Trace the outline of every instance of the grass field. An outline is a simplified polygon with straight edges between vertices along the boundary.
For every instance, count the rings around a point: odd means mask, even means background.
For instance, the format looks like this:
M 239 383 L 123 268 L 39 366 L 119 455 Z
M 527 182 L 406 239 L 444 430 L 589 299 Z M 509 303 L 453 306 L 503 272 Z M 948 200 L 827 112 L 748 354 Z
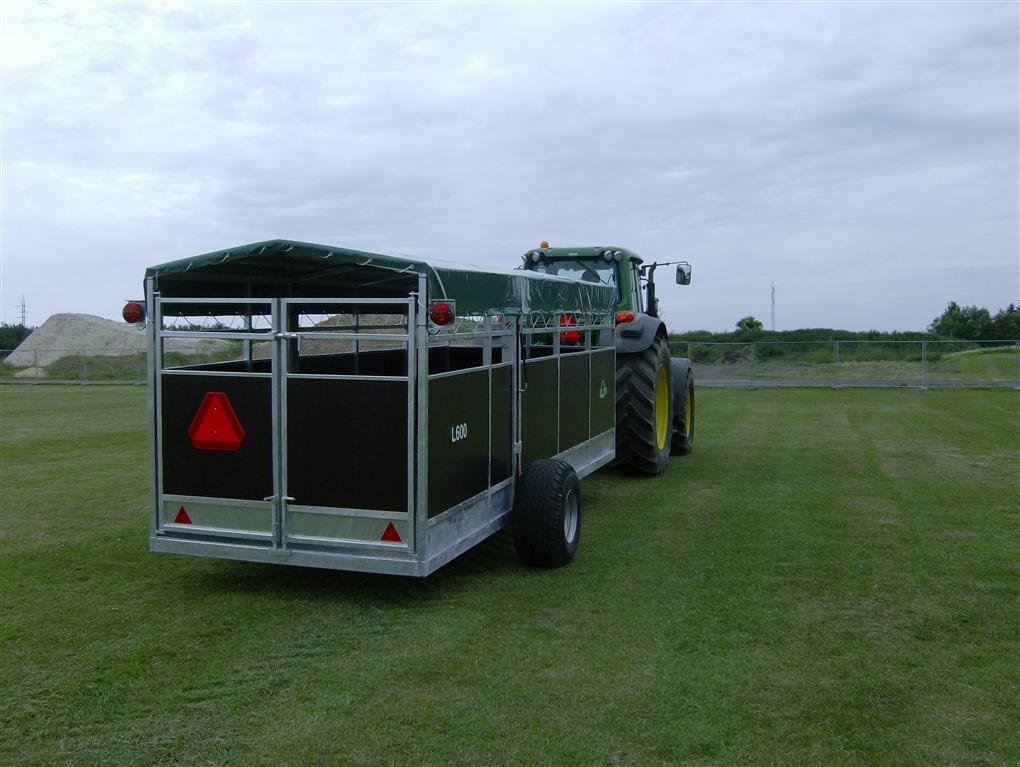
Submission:
M 817 359 L 806 360 L 789 357 L 764 358 L 752 363 L 751 359 L 742 359 L 736 364 L 698 365 L 700 379 L 753 379 L 764 382 L 781 381 L 839 385 L 861 383 L 922 386 L 922 382 L 930 386 L 961 384 L 1020 386 L 1020 347 L 1011 347 L 1004 349 L 980 349 L 939 356 L 923 364 L 920 358 L 908 359 L 906 354 L 897 359 L 842 359 L 837 367 L 834 357 L 824 361 Z
M 698 448 L 658 479 L 633 479 L 603 472 L 584 481 L 584 523 L 579 557 L 566 569 L 542 572 L 517 565 L 508 536 L 502 533 L 424 581 L 147 554 L 147 474 L 143 390 L 136 387 L 2 387 L 2 411 L 2 627 L 0 764 L 301 764 L 622 764 L 1018 764 L 1020 758 L 1020 396 L 1012 390 L 704 390 L 699 393 Z

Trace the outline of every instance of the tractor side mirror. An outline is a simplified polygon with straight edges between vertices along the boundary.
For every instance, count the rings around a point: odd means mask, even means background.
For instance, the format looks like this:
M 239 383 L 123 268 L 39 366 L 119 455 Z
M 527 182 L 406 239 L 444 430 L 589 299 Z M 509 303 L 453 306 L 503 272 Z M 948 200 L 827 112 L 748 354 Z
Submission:
M 677 266 L 676 273 L 676 283 L 680 285 L 688 285 L 691 283 L 692 273 L 692 269 L 690 264 L 686 262 L 682 262 Z

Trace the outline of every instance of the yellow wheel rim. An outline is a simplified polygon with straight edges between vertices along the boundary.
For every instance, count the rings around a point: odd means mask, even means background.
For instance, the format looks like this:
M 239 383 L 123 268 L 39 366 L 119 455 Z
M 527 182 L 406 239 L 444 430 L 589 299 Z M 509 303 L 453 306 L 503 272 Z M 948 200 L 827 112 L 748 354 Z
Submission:
M 667 372 L 665 365 L 660 365 L 657 370 L 655 389 L 655 416 L 657 445 L 660 450 L 664 448 L 669 436 L 669 390 Z
M 692 394 L 689 390 L 685 399 L 684 416 L 684 437 L 688 437 L 690 436 L 692 416 Z

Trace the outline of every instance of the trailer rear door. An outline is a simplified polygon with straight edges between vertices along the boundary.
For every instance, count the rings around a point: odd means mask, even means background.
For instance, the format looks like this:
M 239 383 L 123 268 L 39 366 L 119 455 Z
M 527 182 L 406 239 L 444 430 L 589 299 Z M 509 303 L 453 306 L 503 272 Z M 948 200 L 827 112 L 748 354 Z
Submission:
M 275 500 L 279 495 L 277 471 L 274 375 L 279 367 L 273 338 L 278 320 L 272 300 L 253 300 L 243 305 L 220 299 L 179 299 L 155 302 L 156 346 L 156 431 L 158 506 L 157 531 L 167 535 L 248 542 L 271 547 L 279 538 L 279 521 Z
M 394 553 L 414 551 L 414 457 L 414 298 L 400 302 L 384 299 L 293 299 L 283 301 L 286 330 L 283 334 L 285 374 L 280 376 L 284 407 L 282 450 L 283 487 L 286 499 L 287 519 L 284 544 L 293 549 L 354 549 Z
M 202 541 L 219 556 L 234 554 L 240 558 L 263 558 L 252 551 L 318 560 L 339 553 L 356 556 L 410 557 L 414 548 L 414 300 L 254 299 L 241 304 L 235 299 L 155 299 L 157 369 L 155 398 L 157 511 L 154 533 L 161 549 L 174 550 L 173 540 L 183 541 L 189 554 Z

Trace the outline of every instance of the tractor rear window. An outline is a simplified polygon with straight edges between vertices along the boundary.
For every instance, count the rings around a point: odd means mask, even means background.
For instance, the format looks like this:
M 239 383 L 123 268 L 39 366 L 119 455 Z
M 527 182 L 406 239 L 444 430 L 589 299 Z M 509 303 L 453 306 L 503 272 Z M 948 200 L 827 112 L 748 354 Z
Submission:
M 554 260 L 540 262 L 529 268 L 543 273 L 593 284 L 604 285 L 617 288 L 617 281 L 616 262 L 611 262 L 588 260 Z

